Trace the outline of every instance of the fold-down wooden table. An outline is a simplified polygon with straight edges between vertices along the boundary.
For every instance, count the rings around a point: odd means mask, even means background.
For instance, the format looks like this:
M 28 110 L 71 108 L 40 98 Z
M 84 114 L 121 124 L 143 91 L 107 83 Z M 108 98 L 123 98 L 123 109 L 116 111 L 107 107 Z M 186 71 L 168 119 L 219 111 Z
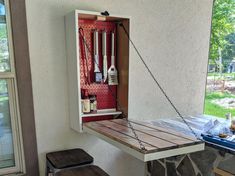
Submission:
M 184 134 L 177 132 L 173 130 L 155 126 L 149 123 L 140 121 L 129 121 L 138 136 L 139 140 L 141 141 L 145 148 L 145 150 L 141 150 L 139 143 L 134 134 L 127 121 L 123 119 L 117 119 L 113 120 L 109 120 L 83 123 L 83 130 L 98 137 L 115 146 L 139 159 L 146 162 L 147 161 L 159 159 L 198 151 L 204 150 L 204 143 L 194 137 L 188 136 Z

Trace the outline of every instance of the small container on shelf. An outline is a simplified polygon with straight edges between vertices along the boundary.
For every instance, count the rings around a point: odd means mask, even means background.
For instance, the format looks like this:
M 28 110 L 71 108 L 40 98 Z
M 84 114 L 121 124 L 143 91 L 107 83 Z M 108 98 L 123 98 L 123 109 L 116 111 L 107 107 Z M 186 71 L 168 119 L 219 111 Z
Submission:
M 87 90 L 83 90 L 84 94 L 82 94 L 82 101 L 81 99 L 82 103 L 82 112 L 85 113 L 90 113 L 91 111 L 90 101 L 89 97 L 88 92 Z
M 93 112 L 97 112 L 97 100 L 96 95 L 91 94 L 90 96 L 89 94 L 90 104 L 90 111 Z

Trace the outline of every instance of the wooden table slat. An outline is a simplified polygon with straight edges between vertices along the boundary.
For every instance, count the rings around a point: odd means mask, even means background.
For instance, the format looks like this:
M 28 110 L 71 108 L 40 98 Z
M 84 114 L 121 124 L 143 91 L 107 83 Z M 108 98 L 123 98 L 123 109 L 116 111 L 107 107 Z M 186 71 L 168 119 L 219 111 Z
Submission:
M 192 141 L 198 141 L 200 140 L 196 139 L 196 137 L 185 135 L 181 133 L 174 130 L 168 129 L 162 128 L 164 127 L 159 127 L 155 126 L 148 122 L 139 121 L 135 120 L 129 120 L 130 122 L 144 126 L 146 126 L 146 127 L 154 129 L 167 133 L 178 136 L 182 138 L 188 139 Z M 116 119 L 119 120 L 124 120 L 122 119 Z
M 142 132 L 136 131 L 136 133 L 138 137 L 141 141 L 149 144 L 155 146 L 160 149 L 168 149 L 178 147 L 177 145 L 171 142 L 166 141 L 152 136 Z M 103 125 L 106 127 L 111 128 L 117 131 L 119 131 L 128 136 L 134 137 L 135 139 L 135 136 L 131 129 L 128 127 L 123 126 L 109 121 L 99 121 L 98 124 Z
M 140 148 L 140 146 L 137 140 L 129 136 L 123 134 L 119 132 L 113 130 L 109 128 L 95 122 L 90 122 L 88 123 L 84 123 L 84 127 L 85 126 L 102 134 L 110 138 L 128 146 L 143 153 L 147 153 L 151 151 L 151 152 L 156 151 L 158 151 L 158 148 L 145 143 L 144 144 L 147 151 L 143 152 Z
M 192 144 L 192 140 L 191 140 L 177 136 L 178 135 L 172 135 L 172 134 L 161 131 L 144 126 L 138 124 L 132 123 L 131 122 L 132 127 L 137 131 L 142 132 L 146 134 L 150 135 L 163 140 L 174 143 L 175 144 L 180 146 L 182 145 L 186 146 L 184 145 Z M 119 120 L 111 120 L 110 122 L 122 125 L 126 127 L 130 126 L 126 120 L 117 119 Z
M 88 122 L 83 124 L 83 129 L 87 132 L 101 138 L 102 139 L 143 161 L 148 161 L 177 155 L 199 151 L 204 149 L 204 143 L 197 139 L 175 131 L 155 126 L 145 122 L 135 121 L 130 121 L 139 139 L 145 147 L 146 150 L 142 150 L 139 143 L 134 134 L 132 129 L 127 125 L 127 121 L 122 119 L 116 119 L 114 120 L 108 120 L 92 122 Z

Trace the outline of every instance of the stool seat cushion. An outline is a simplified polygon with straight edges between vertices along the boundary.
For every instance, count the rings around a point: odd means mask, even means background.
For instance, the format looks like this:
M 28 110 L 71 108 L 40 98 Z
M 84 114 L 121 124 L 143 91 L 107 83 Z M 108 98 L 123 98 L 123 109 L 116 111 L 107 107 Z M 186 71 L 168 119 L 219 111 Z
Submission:
M 89 165 L 87 166 L 81 167 L 73 169 L 67 170 L 62 171 L 57 173 L 57 176 L 110 176 L 102 170 L 102 169 L 97 166 L 93 165 Z
M 81 149 L 71 149 L 69 150 L 65 150 L 61 151 L 53 152 L 46 154 L 46 157 L 49 162 L 57 169 L 61 169 L 71 167 L 83 165 L 92 163 L 93 161 L 93 157 L 91 156 L 83 150 Z

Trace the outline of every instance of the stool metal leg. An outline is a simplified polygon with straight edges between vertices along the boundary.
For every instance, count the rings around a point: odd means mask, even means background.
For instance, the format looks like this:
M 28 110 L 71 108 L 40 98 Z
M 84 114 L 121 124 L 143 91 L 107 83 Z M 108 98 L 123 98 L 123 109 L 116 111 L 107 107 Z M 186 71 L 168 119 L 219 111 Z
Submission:
M 48 176 L 49 172 L 48 161 L 46 160 L 45 172 L 45 176 Z
M 55 169 L 47 159 L 46 161 L 46 176 L 54 176 L 56 171 Z

